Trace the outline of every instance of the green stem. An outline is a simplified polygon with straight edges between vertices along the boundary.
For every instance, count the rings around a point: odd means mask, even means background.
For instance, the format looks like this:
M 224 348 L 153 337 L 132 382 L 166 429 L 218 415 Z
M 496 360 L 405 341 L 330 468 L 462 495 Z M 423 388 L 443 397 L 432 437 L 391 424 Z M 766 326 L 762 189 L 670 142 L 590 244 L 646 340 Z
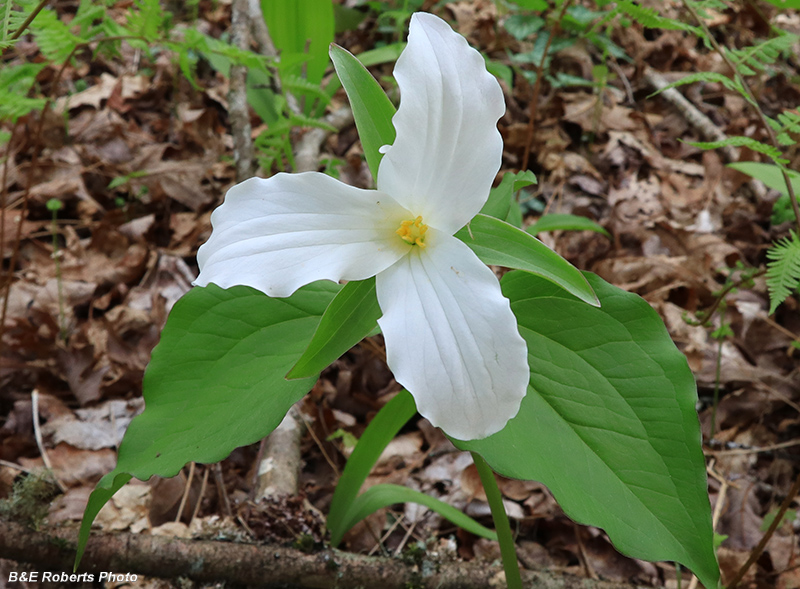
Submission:
M 511 532 L 510 523 L 504 508 L 500 491 L 495 480 L 493 471 L 482 457 L 475 452 L 471 452 L 474 461 L 489 503 L 500 545 L 501 553 L 508 589 L 522 589 L 522 582 L 517 560 L 514 541 Z

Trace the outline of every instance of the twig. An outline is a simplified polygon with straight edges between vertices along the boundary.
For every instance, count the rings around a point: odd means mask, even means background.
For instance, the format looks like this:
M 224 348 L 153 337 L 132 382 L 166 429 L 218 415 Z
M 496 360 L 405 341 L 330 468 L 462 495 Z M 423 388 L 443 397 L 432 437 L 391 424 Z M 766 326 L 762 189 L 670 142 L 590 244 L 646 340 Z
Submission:
M 204 472 L 200 490 L 198 496 L 198 498 L 188 525 L 191 529 L 191 525 L 198 515 L 207 486 L 208 478 L 210 469 L 207 466 L 204 470 Z
M 704 20 L 700 18 L 694 7 L 687 0 L 683 0 L 684 6 L 703 29 L 707 38 L 715 50 L 723 59 L 744 90 L 750 104 L 755 110 L 768 137 L 771 144 L 776 150 L 780 150 L 781 146 L 777 139 L 774 129 L 770 126 L 750 87 L 728 55 L 716 41 Z M 794 189 L 788 174 L 784 166 L 779 166 L 784 180 L 795 217 L 796 228 L 800 235 L 800 205 L 795 194 Z
M 189 474 L 186 480 L 184 490 L 178 510 L 177 514 L 174 521 L 179 522 L 183 513 L 185 507 L 188 500 L 195 471 L 196 464 L 193 460 L 190 464 Z
M 172 579 L 184 577 L 200 582 L 224 582 L 228 584 L 274 588 L 283 587 L 326 589 L 345 587 L 379 587 L 383 589 L 400 589 L 411 586 L 427 589 L 488 589 L 496 586 L 500 567 L 459 561 L 441 562 L 426 560 L 420 565 L 408 564 L 399 559 L 366 556 L 330 549 L 308 554 L 296 549 L 279 546 L 203 540 L 190 540 L 142 534 L 120 533 L 108 534 L 92 533 L 79 570 L 93 575 L 96 582 L 101 572 L 127 573 Z M 47 567 L 47 571 L 72 571 L 77 530 L 62 528 L 49 533 L 37 532 L 18 524 L 0 520 L 0 552 L 5 559 Z M 640 586 L 591 580 L 544 571 L 524 571 L 525 586 L 543 589 L 645 589 Z
M 247 67 L 239 65 L 232 65 L 230 71 L 230 86 L 228 96 L 228 105 L 234 149 L 234 158 L 236 170 L 236 180 L 240 182 L 254 175 L 252 130 L 247 99 Z M 232 18 L 231 22 L 232 36 L 232 44 L 243 50 L 249 49 L 250 39 L 248 28 L 249 13 L 248 0 L 234 0 L 232 6 Z
M 541 60 L 537 68 L 537 75 L 529 107 L 529 117 L 525 148 L 520 171 L 524 171 L 528 169 L 529 158 L 532 144 L 535 127 L 535 117 L 537 112 L 539 96 L 546 58 L 553 39 L 560 31 L 560 25 L 565 13 L 572 0 L 565 0 L 562 5 L 558 16 L 555 21 L 553 28 L 549 33 L 548 38 L 542 56 Z
M 34 472 L 33 470 L 22 466 L 15 463 L 0 459 L 0 466 L 6 467 L 15 470 L 22 472 L 30 473 Z
M 223 513 L 226 517 L 233 517 L 233 512 L 229 497 L 225 487 L 224 480 L 220 463 L 216 463 L 209 467 L 213 470 L 212 471 L 217 489 L 218 497 L 222 507 Z
M 785 514 L 793 500 L 800 490 L 800 474 L 791 487 L 774 518 L 761 540 L 751 553 L 747 560 L 737 573 L 731 582 L 727 585 L 727 589 L 734 589 L 741 581 L 754 562 L 760 557 L 768 542 L 778 527 L 782 522 Z
M 66 487 L 55 474 L 53 470 L 52 464 L 44 447 L 39 420 L 38 390 L 34 388 L 31 394 L 32 408 L 32 415 L 34 434 L 38 449 L 39 449 L 44 464 L 47 469 L 53 473 L 53 477 L 62 493 L 66 492 Z

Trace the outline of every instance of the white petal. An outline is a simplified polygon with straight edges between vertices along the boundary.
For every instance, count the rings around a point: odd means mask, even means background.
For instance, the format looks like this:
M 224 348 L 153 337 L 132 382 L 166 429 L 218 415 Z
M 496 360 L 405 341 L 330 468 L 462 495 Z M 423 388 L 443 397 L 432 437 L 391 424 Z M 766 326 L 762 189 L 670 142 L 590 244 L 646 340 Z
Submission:
M 211 215 L 212 231 L 210 239 L 198 250 L 198 263 L 201 270 L 195 284 L 202 286 L 212 283 L 225 288 L 235 285 L 248 285 L 276 298 L 288 296 L 300 287 L 317 280 L 360 280 L 374 275 L 392 264 L 412 248 L 394 234 L 402 220 L 410 215 L 390 197 L 377 191 L 356 189 L 318 172 L 298 174 L 278 174 L 268 179 L 252 178 L 233 187 L 228 191 L 224 203 Z
M 451 234 L 466 224 L 482 207 L 501 164 L 502 139 L 495 125 L 505 110 L 503 93 L 496 79 L 486 71 L 484 58 L 442 20 L 432 14 L 418 13 L 412 16 L 408 44 L 398 60 L 394 72 L 401 94 L 400 107 L 392 120 L 397 132 L 395 141 L 381 161 L 377 182 L 378 188 L 393 197 L 416 215 L 422 215 L 425 223 Z
M 391 267 L 377 276 L 377 297 L 384 316 L 378 321 L 385 337 L 388 363 L 396 379 L 412 393 L 420 413 L 451 436 L 463 440 L 484 438 L 500 430 L 518 411 L 529 381 L 526 343 L 519 334 L 516 320 L 493 272 L 481 262 L 464 243 L 445 233 L 431 229 L 426 237 L 426 249 L 415 248 Z

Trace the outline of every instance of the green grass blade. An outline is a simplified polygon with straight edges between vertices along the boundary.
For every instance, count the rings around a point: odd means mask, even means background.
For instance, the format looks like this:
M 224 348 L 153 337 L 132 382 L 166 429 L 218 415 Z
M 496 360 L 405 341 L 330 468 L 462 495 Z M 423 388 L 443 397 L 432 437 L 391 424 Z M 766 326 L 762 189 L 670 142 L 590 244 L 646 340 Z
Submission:
M 497 534 L 493 531 L 480 524 L 470 517 L 443 501 L 407 487 L 390 484 L 382 484 L 371 487 L 353 501 L 342 528 L 346 531 L 379 509 L 400 503 L 415 503 L 425 506 L 439 514 L 455 525 L 475 535 L 492 540 L 497 541 Z
M 327 526 L 331 533 L 331 544 L 337 545 L 348 528 L 344 527 L 350 510 L 363 483 L 382 452 L 389 442 L 416 412 L 416 408 L 413 398 L 407 391 L 403 390 L 381 409 L 365 430 L 348 461 L 336 487 L 329 511 Z

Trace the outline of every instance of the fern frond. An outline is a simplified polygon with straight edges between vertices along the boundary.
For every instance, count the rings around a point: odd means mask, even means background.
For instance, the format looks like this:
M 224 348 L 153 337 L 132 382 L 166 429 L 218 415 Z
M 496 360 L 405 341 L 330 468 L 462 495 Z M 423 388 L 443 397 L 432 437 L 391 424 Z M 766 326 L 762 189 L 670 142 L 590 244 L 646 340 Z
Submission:
M 298 76 L 284 75 L 281 81 L 284 87 L 291 92 L 296 93 L 301 93 L 317 97 L 326 104 L 330 102 L 330 97 L 321 89 L 319 85 L 310 82 L 304 78 Z
M 773 247 L 766 253 L 768 260 L 766 278 L 770 299 L 770 314 L 774 313 L 775 309 L 800 285 L 800 241 L 797 234 L 792 231 L 789 237 L 775 243 Z
M 29 26 L 42 54 L 48 59 L 57 63 L 63 63 L 73 52 L 78 46 L 87 41 L 72 33 L 67 25 L 60 21 L 54 10 L 45 7 L 36 17 Z
M 654 8 L 645 7 L 635 3 L 630 0 L 618 0 L 616 8 L 612 11 L 612 15 L 624 14 L 641 25 L 646 28 L 670 30 L 682 30 L 701 37 L 705 37 L 702 28 L 661 16 Z
M 27 98 L 28 94 L 35 83 L 36 77 L 46 64 L 38 64 L 26 63 L 0 69 L 0 120 L 8 120 L 15 121 L 20 117 L 24 116 L 33 111 L 43 109 L 46 100 L 38 98 Z
M 334 133 L 338 131 L 336 128 L 322 120 L 295 113 L 291 113 L 289 116 L 289 121 L 292 126 L 303 127 L 315 127 L 329 131 Z
M 698 82 L 713 83 L 719 83 L 727 88 L 740 94 L 749 101 L 751 100 L 737 78 L 732 79 L 722 74 L 715 72 L 699 72 L 687 75 L 671 83 L 651 94 L 648 98 L 661 93 L 668 89 Z
M 788 50 L 796 43 L 800 41 L 800 37 L 789 33 L 785 33 L 780 36 L 776 37 L 755 45 L 739 50 L 728 50 L 732 61 L 742 75 L 754 75 L 776 61 L 784 51 Z
M 158 0 L 137 0 L 129 10 L 127 19 L 129 28 L 134 35 L 140 36 L 149 42 L 154 42 L 159 40 L 159 31 L 161 30 L 165 16 Z
M 786 164 L 790 162 L 783 158 L 781 152 L 774 147 L 748 137 L 740 136 L 732 136 L 724 140 L 711 142 L 686 142 L 695 147 L 706 150 L 715 149 L 726 146 L 741 147 L 743 146 L 757 152 L 768 156 L 775 162 L 779 164 Z
M 0 41 L 4 42 L 7 41 L 11 31 L 10 27 L 12 11 L 12 0 L 0 0 Z
M 789 146 L 799 143 L 791 137 L 791 134 L 800 134 L 800 112 L 796 109 L 794 110 L 788 110 L 778 115 L 777 120 L 779 127 L 776 131 L 778 131 L 778 140 L 781 145 Z

